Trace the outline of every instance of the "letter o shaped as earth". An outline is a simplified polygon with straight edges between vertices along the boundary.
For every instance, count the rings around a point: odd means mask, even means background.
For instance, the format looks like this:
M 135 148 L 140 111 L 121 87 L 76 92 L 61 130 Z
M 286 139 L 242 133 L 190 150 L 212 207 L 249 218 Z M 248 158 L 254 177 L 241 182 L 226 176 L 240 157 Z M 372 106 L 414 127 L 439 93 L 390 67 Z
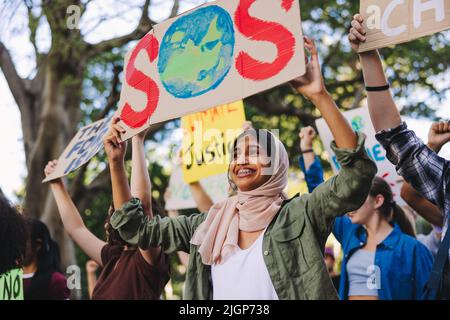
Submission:
M 186 99 L 202 95 L 218 87 L 227 75 L 233 63 L 235 40 L 234 27 L 232 19 L 227 11 L 216 5 L 201 8 L 189 14 L 182 16 L 171 25 L 163 37 L 160 47 L 158 66 L 161 81 L 167 92 L 177 98 Z

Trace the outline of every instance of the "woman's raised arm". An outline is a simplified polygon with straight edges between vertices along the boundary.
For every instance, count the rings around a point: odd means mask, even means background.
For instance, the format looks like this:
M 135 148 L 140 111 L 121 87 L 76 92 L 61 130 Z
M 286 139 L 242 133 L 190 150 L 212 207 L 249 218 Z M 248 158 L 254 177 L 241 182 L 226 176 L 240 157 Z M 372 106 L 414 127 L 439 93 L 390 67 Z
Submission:
M 65 229 L 78 246 L 92 259 L 102 266 L 101 251 L 106 243 L 97 237 L 87 229 L 78 210 L 72 200 L 62 180 L 61 179 L 57 179 L 50 182 L 50 187 L 55 198 L 59 213 Z M 45 175 L 47 176 L 53 173 L 58 162 L 55 160 L 48 163 L 45 169 Z

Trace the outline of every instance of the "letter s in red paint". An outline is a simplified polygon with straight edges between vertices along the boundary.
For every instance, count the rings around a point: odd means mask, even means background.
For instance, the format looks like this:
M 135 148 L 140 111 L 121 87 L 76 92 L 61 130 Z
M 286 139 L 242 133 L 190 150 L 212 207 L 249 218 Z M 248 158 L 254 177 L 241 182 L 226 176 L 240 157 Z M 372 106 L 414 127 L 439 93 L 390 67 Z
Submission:
M 264 21 L 249 15 L 249 10 L 256 0 L 241 0 L 235 14 L 235 23 L 238 29 L 243 35 L 252 40 L 259 41 L 266 41 L 271 42 L 276 45 L 278 53 L 277 57 L 274 61 L 269 63 L 259 61 L 253 58 L 247 52 L 240 52 L 236 60 L 236 68 L 241 76 L 247 79 L 258 81 L 264 80 L 272 77 L 280 73 L 294 56 L 296 43 L 295 38 L 291 32 L 283 26 L 277 23 L 273 22 Z M 287 12 L 292 8 L 292 0 L 281 0 L 281 7 Z
M 126 80 L 129 86 L 130 86 L 147 94 L 147 102 L 145 108 L 141 111 L 135 111 L 133 107 L 126 101 L 125 104 L 120 115 L 121 120 L 127 125 L 132 128 L 140 128 L 145 124 L 158 105 L 159 97 L 159 89 L 156 82 L 134 67 L 135 61 L 140 51 L 145 49 L 152 63 L 157 58 L 159 49 L 159 42 L 153 35 L 148 34 L 143 38 L 141 39 L 132 52 L 126 68 Z
M 287 12 L 290 11 L 291 8 L 293 4 L 294 0 L 282 0 L 282 5 L 283 9 Z

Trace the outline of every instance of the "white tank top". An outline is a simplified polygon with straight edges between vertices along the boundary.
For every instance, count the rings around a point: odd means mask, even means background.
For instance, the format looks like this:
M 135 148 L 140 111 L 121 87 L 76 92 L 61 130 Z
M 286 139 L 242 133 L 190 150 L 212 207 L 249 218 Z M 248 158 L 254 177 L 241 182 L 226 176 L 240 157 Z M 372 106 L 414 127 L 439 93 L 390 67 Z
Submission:
M 263 257 L 263 237 L 265 232 L 262 233 L 252 246 L 244 250 L 240 249 L 230 257 L 221 265 L 212 265 L 212 273 L 213 295 L 213 300 L 279 300 L 273 285 L 265 263 Z

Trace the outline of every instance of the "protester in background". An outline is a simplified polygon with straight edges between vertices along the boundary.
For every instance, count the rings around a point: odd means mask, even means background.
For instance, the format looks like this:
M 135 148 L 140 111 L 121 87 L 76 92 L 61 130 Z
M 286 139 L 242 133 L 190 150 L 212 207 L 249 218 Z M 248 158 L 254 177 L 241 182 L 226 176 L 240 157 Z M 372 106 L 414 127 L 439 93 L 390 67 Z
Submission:
M 376 137 L 386 150 L 389 161 L 395 165 L 399 174 L 427 199 L 439 207 L 445 215 L 444 220 L 444 238 L 436 258 L 436 262 L 433 267 L 433 272 L 427 287 L 427 298 L 432 299 L 438 298 L 450 299 L 450 233 L 448 232 L 450 207 L 450 161 L 439 156 L 438 152 L 443 145 L 450 141 L 450 122 L 446 121 L 434 123 L 430 132 L 428 147 L 410 130 L 402 120 L 389 89 L 389 85 L 384 72 L 381 59 L 377 49 L 359 54 L 363 71 L 367 91 L 369 111 L 374 128 L 377 133 Z M 358 13 L 353 19 L 349 37 L 353 51 L 358 52 L 360 44 L 366 41 L 366 31 L 363 26 L 364 18 Z
M 335 265 L 336 261 L 333 248 L 331 247 L 327 247 L 325 248 L 324 257 L 325 262 L 330 277 L 336 290 L 339 291 L 340 279 L 340 275 L 336 273 L 335 269 Z
M 29 238 L 27 242 L 27 249 L 23 269 L 24 300 L 67 300 L 70 296 L 70 291 L 67 286 L 67 282 L 65 276 L 61 273 L 60 266 L 60 253 L 56 242 L 51 238 L 50 233 L 46 225 L 37 219 L 27 218 L 27 224 L 29 231 Z
M 0 189 L 0 275 L 4 274 L 13 269 L 21 268 L 22 266 L 26 251 L 26 247 L 28 236 L 27 226 L 22 216 L 18 213 L 16 209 L 12 207 L 10 203 L 6 198 Z
M 433 258 L 428 249 L 418 241 L 411 236 L 414 235 L 413 227 L 401 208 L 395 203 L 390 185 L 383 179 L 376 176 L 373 183 L 368 198 L 361 208 L 349 214 L 349 217 L 337 218 L 332 232 L 342 245 L 344 254 L 342 265 L 340 295 L 342 299 L 358 300 L 362 299 L 401 300 L 422 299 L 431 269 Z
M 381 178 L 377 177 L 372 181 L 368 197 L 362 207 L 346 216 L 336 218 L 332 233 L 342 245 L 343 257 L 339 293 L 341 299 L 358 300 L 377 300 L 422 299 L 430 272 L 433 259 L 427 248 L 414 238 L 414 230 L 412 225 L 401 208 L 395 203 L 392 190 L 388 183 Z M 312 142 L 315 137 L 315 132 L 313 128 L 309 127 L 301 130 L 301 149 L 300 166 L 305 175 L 305 179 L 311 192 L 323 182 L 323 169 L 319 158 L 315 156 L 312 147 Z
M 159 248 L 150 248 L 146 250 L 141 250 L 134 246 L 127 245 L 109 223 L 110 216 L 114 211 L 114 205 L 110 208 L 105 225 L 107 237 L 106 242 L 98 238 L 87 229 L 79 213 L 60 178 L 51 182 L 51 188 L 57 203 L 60 215 L 66 230 L 72 238 L 89 257 L 103 268 L 92 294 L 92 300 L 114 300 L 118 299 L 129 300 L 158 300 L 168 280 L 169 268 L 167 258 Z M 146 215 L 153 216 L 162 212 L 158 207 L 156 201 L 152 201 L 151 194 L 151 185 L 144 153 L 145 131 L 133 138 L 132 147 L 131 193 L 142 201 L 144 211 Z M 106 148 L 107 155 L 115 161 L 110 161 L 111 170 L 116 165 L 124 166 L 124 158 L 126 150 L 126 144 L 113 155 L 110 148 Z M 46 167 L 45 174 L 49 175 L 56 169 L 57 161 L 51 161 Z M 113 193 L 113 204 L 117 205 L 117 199 L 120 195 Z
M 297 91 L 313 102 L 324 116 L 335 138 L 333 147 L 342 166 L 341 172 L 313 192 L 289 200 L 284 192 L 287 185 L 289 163 L 287 153 L 282 143 L 266 130 L 247 130 L 234 142 L 233 155 L 229 170 L 230 181 L 238 194 L 216 204 L 206 213 L 172 219 L 146 218 L 140 204 L 130 193 L 120 201 L 122 205 L 112 216 L 111 223 L 118 230 L 123 239 L 144 249 L 152 246 L 161 245 L 166 253 L 181 251 L 191 253 L 186 282 L 186 299 L 338 299 L 336 291 L 328 274 L 323 258 L 325 243 L 335 216 L 354 210 L 361 206 L 367 196 L 371 182 L 376 172 L 376 166 L 367 155 L 364 145 L 365 137 L 361 134 L 355 134 L 335 104 L 325 87 L 315 44 L 305 37 L 305 46 L 311 53 L 311 60 L 308 64 L 306 74 L 291 83 Z M 113 190 L 128 190 L 123 169 L 113 171 Z M 110 145 L 120 146 L 120 138 L 109 137 Z

